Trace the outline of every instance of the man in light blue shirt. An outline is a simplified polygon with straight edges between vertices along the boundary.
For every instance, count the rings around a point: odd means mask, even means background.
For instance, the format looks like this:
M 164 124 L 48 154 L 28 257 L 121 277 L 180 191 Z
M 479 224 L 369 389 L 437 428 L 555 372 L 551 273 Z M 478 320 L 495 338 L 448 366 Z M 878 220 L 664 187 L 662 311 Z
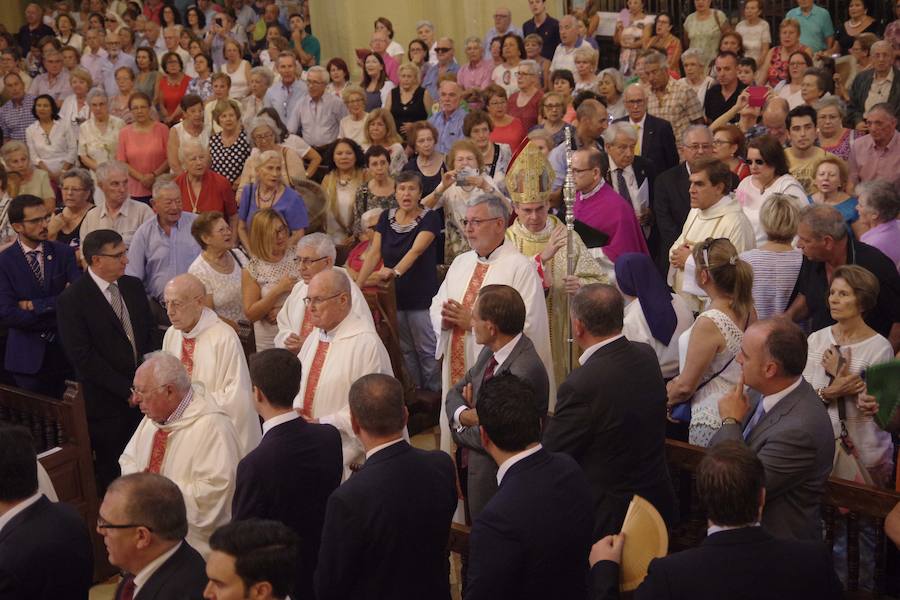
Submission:
M 800 43 L 810 48 L 814 53 L 825 50 L 833 44 L 834 29 L 830 13 L 825 8 L 815 5 L 814 0 L 797 0 L 797 6 L 786 13 L 785 18 L 792 18 L 798 21 L 800 25 Z
M 511 24 L 511 12 L 509 7 L 501 6 L 496 8 L 493 14 L 494 27 L 488 30 L 484 38 L 484 59 L 491 59 L 490 46 L 493 39 L 497 37 L 501 37 L 509 33 L 513 33 L 521 37 L 524 37 L 521 29 Z
M 308 94 L 308 85 L 297 78 L 297 64 L 295 55 L 290 52 L 283 52 L 277 57 L 276 68 L 281 78 L 281 82 L 272 85 L 268 90 L 264 98 L 264 103 L 266 107 L 274 108 L 290 133 L 297 133 L 300 120 L 299 104 L 302 97 Z
M 104 89 L 109 97 L 117 96 L 119 91 L 115 78 L 115 72 L 122 67 L 129 67 L 133 73 L 137 71 L 135 58 L 125 52 L 121 52 L 121 43 L 117 33 L 109 32 L 106 37 L 106 48 L 107 56 L 101 65 L 101 71 L 103 74 L 102 84 Z M 95 85 L 101 83 L 95 81 Z
M 429 121 L 438 130 L 437 151 L 447 154 L 454 142 L 465 137 L 463 131 L 463 123 L 466 113 L 460 108 L 461 96 L 461 88 L 455 81 L 445 80 L 439 85 L 439 104 L 441 110 L 430 117 Z
M 438 86 L 440 78 L 445 75 L 454 74 L 459 71 L 460 66 L 455 59 L 454 54 L 454 44 L 452 38 L 444 37 L 438 39 L 435 48 L 438 58 L 438 63 L 427 69 L 422 81 L 422 86 L 428 91 L 432 98 L 439 97 L 439 91 Z
M 320 66 L 314 66 L 309 69 L 307 77 L 308 94 L 298 102 L 299 118 L 302 132 L 302 136 L 307 143 L 314 147 L 320 147 L 331 143 L 338 137 L 340 129 L 340 120 L 349 113 L 343 102 L 337 95 L 325 92 L 329 79 L 328 71 Z
M 197 215 L 182 211 L 182 200 L 179 187 L 169 178 L 156 181 L 153 187 L 153 196 L 152 205 L 157 217 L 142 224 L 135 233 L 128 250 L 128 263 L 125 274 L 140 278 L 150 298 L 161 304 L 163 303 L 165 284 L 177 275 L 185 273 L 200 253 L 200 248 L 191 233 L 191 226 Z

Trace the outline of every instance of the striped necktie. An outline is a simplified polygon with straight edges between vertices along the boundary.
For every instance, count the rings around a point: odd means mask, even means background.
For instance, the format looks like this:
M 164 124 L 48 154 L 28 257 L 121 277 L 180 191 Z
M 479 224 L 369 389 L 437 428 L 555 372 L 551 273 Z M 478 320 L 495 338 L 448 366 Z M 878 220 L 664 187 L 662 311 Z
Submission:
M 25 255 L 26 260 L 38 283 L 42 288 L 44 283 L 44 278 L 41 263 L 41 250 L 37 248 L 37 250 L 26 252 Z
M 111 282 L 108 287 L 110 299 L 110 303 L 116 315 L 122 326 L 131 346 L 135 358 L 137 358 L 137 349 L 134 334 L 127 307 L 124 302 L 120 291 L 116 282 Z

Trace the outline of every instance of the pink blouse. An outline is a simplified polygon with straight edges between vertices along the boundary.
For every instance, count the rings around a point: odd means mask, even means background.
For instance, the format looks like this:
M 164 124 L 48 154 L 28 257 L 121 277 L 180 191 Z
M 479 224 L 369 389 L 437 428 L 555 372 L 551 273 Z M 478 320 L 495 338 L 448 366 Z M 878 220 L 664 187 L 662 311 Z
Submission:
M 151 173 L 167 161 L 168 127 L 157 121 L 149 131 L 141 132 L 136 129 L 134 124 L 126 125 L 120 132 L 116 158 L 142 173 Z M 143 186 L 140 182 L 129 175 L 128 189 L 130 197 L 145 197 L 151 195 L 151 190 Z

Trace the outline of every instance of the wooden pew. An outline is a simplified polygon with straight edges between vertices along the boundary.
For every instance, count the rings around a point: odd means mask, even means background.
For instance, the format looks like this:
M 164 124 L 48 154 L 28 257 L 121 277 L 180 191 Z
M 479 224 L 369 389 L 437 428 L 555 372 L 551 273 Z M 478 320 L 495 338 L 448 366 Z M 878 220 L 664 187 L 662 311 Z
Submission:
M 48 473 L 60 501 L 70 504 L 76 508 L 91 532 L 94 552 L 94 580 L 98 581 L 109 576 L 113 571 L 107 561 L 107 553 L 102 540 L 95 530 L 99 505 L 86 418 L 84 399 L 79 384 L 73 381 L 67 381 L 67 388 L 62 400 L 31 393 L 16 387 L 0 385 L 0 422 L 22 425 L 31 431 L 39 454 L 39 460 Z

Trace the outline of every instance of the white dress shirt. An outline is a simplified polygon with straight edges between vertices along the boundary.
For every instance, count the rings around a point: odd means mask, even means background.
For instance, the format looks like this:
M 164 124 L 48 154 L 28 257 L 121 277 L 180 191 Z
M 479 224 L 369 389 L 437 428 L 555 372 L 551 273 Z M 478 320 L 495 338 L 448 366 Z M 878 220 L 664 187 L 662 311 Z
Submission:
M 294 409 L 271 418 L 263 422 L 262 427 L 262 434 L 264 437 L 266 433 L 276 426 L 286 423 L 299 418 L 299 415 Z
M 176 553 L 181 546 L 183 542 L 180 542 L 168 551 L 162 554 L 149 563 L 135 575 L 134 579 L 135 589 L 132 597 L 136 598 L 142 587 L 149 579 L 170 557 Z
M 542 444 L 538 443 L 533 447 L 525 450 L 505 460 L 499 467 L 497 474 L 498 487 L 502 482 L 502 480 L 508 470 L 514 465 L 524 459 L 536 453 L 542 449 Z
M 9 510 L 0 517 L 0 533 L 8 523 L 16 516 L 38 501 L 43 495 L 39 490 L 36 493 L 22 501 Z
M 780 400 L 787 396 L 797 388 L 803 380 L 802 375 L 792 384 L 786 388 L 774 394 L 762 397 L 763 408 L 766 413 L 770 412 Z
M 508 358 L 516 345 L 522 337 L 523 333 L 519 333 L 492 355 L 497 364 L 495 366 L 495 372 Z M 467 406 L 461 406 L 454 412 L 453 421 L 451 425 L 458 428 L 463 428 L 459 423 L 459 417 L 462 412 L 471 408 Z
M 111 283 L 103 279 L 93 272 L 92 268 L 88 266 L 88 272 L 91 277 L 100 290 L 103 294 L 107 301 L 112 307 L 111 299 L 109 291 L 109 287 Z

